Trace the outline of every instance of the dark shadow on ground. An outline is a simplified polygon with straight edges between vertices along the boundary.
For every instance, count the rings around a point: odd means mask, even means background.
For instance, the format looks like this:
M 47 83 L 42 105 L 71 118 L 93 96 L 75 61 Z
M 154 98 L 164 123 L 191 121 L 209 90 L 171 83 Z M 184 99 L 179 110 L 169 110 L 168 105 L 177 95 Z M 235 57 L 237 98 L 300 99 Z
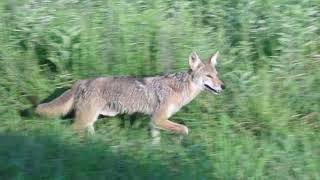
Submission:
M 192 164 L 185 164 L 179 160 L 179 156 L 175 157 L 175 163 L 169 165 L 166 161 L 160 160 L 166 158 L 161 157 L 160 151 L 155 147 L 154 154 L 149 152 L 143 157 L 128 155 L 131 149 L 118 150 L 116 151 L 107 145 L 89 140 L 82 142 L 70 142 L 70 145 L 61 137 L 57 137 L 54 135 L 40 135 L 6 134 L 1 133 L 0 136 L 1 147 L 0 145 L 0 179 L 96 179 L 186 179 L 194 179 L 196 173 Z

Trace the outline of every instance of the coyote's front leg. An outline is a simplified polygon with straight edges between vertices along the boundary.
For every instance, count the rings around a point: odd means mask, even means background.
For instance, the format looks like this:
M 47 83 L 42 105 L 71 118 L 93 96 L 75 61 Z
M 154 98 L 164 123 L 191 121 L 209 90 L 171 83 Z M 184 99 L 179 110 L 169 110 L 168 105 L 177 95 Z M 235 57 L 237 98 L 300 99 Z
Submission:
M 160 109 L 156 112 L 153 114 L 151 122 L 151 134 L 153 138 L 156 138 L 153 140 L 160 141 L 160 134 L 158 130 L 156 129 L 159 129 L 167 131 L 176 133 L 184 136 L 188 134 L 188 128 L 185 126 L 181 124 L 175 123 L 169 120 L 168 119 L 167 110 L 162 108 L 163 109 Z

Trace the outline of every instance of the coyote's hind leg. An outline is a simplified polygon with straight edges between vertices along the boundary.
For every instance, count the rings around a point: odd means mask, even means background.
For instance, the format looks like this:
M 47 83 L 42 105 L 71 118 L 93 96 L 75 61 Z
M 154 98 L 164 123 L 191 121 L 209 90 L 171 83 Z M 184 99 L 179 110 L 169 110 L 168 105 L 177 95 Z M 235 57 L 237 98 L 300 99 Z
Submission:
M 94 124 L 97 119 L 99 115 L 99 111 L 97 108 L 93 107 L 90 107 L 79 110 L 76 110 L 75 118 L 73 126 L 74 129 L 79 132 L 83 131 L 87 129 L 90 134 L 94 134 Z

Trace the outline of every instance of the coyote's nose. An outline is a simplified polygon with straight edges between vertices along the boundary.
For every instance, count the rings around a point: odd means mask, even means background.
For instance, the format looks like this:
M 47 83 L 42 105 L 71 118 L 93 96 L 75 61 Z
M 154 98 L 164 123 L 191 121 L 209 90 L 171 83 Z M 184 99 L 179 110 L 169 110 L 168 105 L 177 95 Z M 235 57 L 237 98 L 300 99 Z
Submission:
M 222 84 L 221 87 L 222 91 L 223 90 L 226 88 L 224 84 Z

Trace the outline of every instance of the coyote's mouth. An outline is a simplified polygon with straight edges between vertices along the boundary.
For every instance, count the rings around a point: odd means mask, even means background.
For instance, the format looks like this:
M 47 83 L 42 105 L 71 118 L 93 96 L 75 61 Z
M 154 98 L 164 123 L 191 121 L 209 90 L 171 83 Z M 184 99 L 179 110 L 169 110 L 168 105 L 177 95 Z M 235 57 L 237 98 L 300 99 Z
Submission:
M 210 86 L 205 84 L 205 87 L 211 91 L 217 94 L 220 93 L 218 91 L 210 87 Z

